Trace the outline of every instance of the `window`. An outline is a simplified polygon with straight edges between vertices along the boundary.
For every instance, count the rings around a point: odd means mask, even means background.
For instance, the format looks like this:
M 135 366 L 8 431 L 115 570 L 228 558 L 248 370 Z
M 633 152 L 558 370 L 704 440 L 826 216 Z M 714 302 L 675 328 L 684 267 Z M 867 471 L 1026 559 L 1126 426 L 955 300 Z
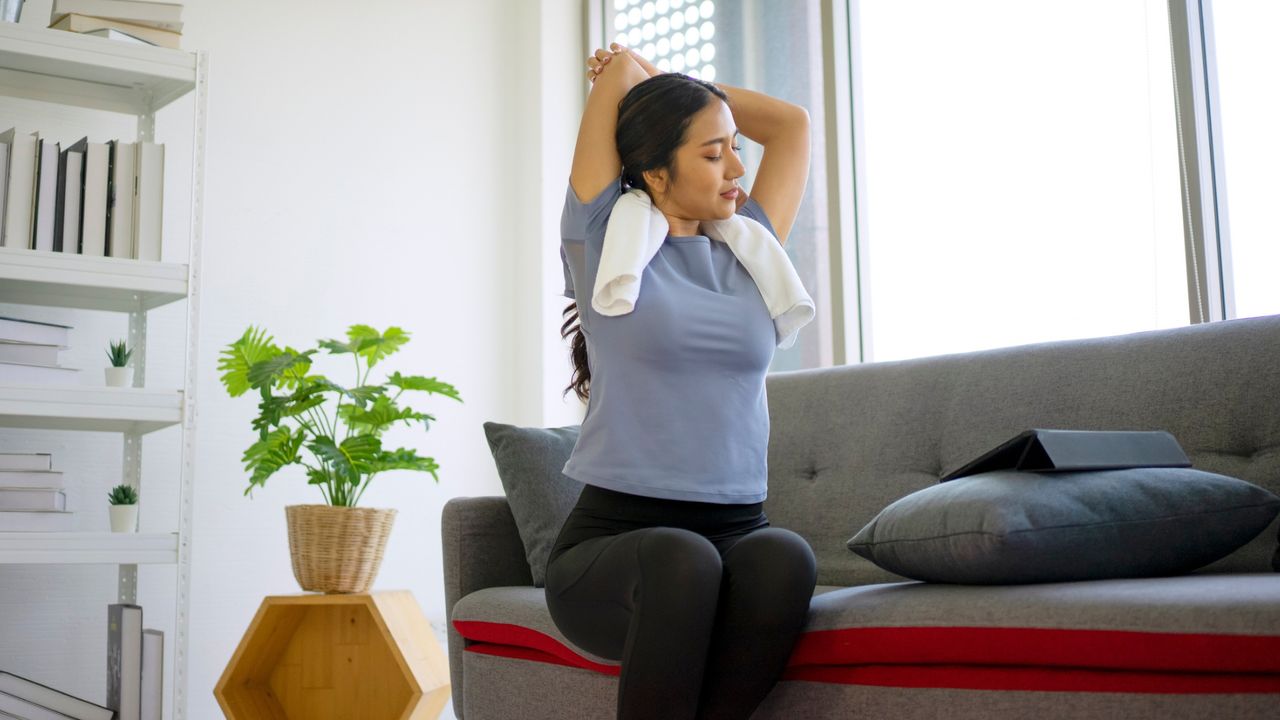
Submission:
M 857 2 L 858 14 L 852 17 L 855 55 L 860 71 L 866 184 L 863 204 L 870 289 L 863 294 L 865 360 L 890 360 L 1072 338 L 1103 336 L 1187 324 L 1189 316 L 1179 195 L 1179 173 L 1166 11 L 1163 0 L 1096 0 L 1072 3 L 1030 3 L 1019 0 Z
M 1276 201 L 1280 196 L 1280 135 L 1275 132 L 1280 115 L 1280 95 L 1273 89 L 1280 71 L 1280 49 L 1273 41 L 1274 28 L 1280 27 L 1280 3 L 1231 0 L 1212 4 L 1212 27 L 1220 108 L 1215 113 L 1215 122 L 1221 122 L 1222 146 L 1230 255 L 1235 295 L 1235 318 L 1280 313 L 1280 205 Z

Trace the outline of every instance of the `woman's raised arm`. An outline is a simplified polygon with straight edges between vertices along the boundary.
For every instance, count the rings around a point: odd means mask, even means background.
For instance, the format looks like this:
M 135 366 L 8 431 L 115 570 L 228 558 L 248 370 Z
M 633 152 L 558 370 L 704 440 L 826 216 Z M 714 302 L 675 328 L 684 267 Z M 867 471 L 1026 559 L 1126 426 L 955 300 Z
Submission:
M 621 162 L 616 148 L 615 135 L 619 104 L 632 87 L 650 76 L 629 53 L 614 54 L 599 49 L 595 56 L 597 60 L 603 56 L 610 57 L 598 72 L 593 69 L 594 78 L 585 106 L 576 143 L 570 177 L 570 185 L 581 202 L 588 202 L 598 196 L 612 180 L 616 179 L 621 171 Z

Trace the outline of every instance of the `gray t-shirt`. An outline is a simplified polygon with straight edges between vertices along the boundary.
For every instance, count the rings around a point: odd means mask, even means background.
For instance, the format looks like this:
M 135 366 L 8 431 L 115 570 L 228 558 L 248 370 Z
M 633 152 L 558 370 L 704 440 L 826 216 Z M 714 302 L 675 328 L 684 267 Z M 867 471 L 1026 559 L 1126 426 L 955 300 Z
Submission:
M 764 379 L 774 354 L 776 338 L 773 322 L 758 287 L 727 245 L 704 236 L 668 236 L 643 272 L 639 294 L 630 313 L 614 316 L 598 315 L 590 304 L 608 220 L 622 190 L 620 177 L 584 205 L 568 185 L 561 223 L 565 297 L 575 298 L 587 348 L 591 374 L 590 395 L 579 438 L 562 472 L 580 482 L 638 495 L 713 503 L 755 503 L 766 499 L 769 422 Z M 761 223 L 776 237 L 776 232 L 756 200 L 750 198 L 737 212 Z

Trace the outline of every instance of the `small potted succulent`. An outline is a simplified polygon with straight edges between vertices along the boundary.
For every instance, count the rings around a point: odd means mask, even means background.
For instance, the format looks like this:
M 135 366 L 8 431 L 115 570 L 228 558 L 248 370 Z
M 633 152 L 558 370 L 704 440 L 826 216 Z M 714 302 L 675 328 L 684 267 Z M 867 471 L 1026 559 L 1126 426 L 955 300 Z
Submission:
M 120 532 L 129 533 L 136 532 L 138 515 L 138 495 L 136 489 L 126 484 L 119 484 L 112 488 L 108 496 L 111 528 L 112 532 Z
M 133 368 L 126 365 L 131 357 L 133 350 L 127 348 L 124 339 L 117 342 L 110 342 L 107 353 L 111 366 L 105 369 L 106 382 L 109 387 L 129 387 L 132 383 Z

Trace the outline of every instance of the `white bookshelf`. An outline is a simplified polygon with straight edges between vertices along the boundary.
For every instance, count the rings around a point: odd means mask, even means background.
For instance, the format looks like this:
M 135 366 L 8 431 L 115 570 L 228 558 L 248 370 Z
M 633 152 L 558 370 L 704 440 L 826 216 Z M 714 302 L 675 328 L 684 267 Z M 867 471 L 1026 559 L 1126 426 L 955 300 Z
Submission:
M 120 602 L 136 602 L 138 565 L 174 565 L 174 621 L 171 664 L 164 669 L 173 691 L 165 702 L 166 718 L 185 719 L 186 713 L 196 380 L 208 62 L 207 53 L 138 45 L 26 25 L 0 22 L 0 95 L 136 117 L 137 141 L 155 141 L 155 113 L 176 100 L 192 95 L 195 104 L 191 129 L 190 221 L 185 262 L 157 262 L 0 248 L 0 303 L 123 313 L 128 316 L 128 344 L 133 348 L 134 388 L 44 385 L 0 385 L 0 427 L 119 433 L 123 444 L 122 481 L 138 488 L 143 514 L 147 512 L 148 487 L 163 487 L 157 498 L 177 497 L 176 524 L 162 532 L 130 533 L 88 532 L 0 532 L 0 565 L 113 565 L 119 570 L 115 591 Z M 185 340 L 182 360 L 183 386 L 176 389 L 146 388 L 147 311 L 175 303 L 185 303 Z M 141 437 L 162 428 L 181 427 L 179 475 L 142 478 Z M 187 144 L 165 139 L 167 152 Z M 86 499 L 77 511 L 89 512 L 96 504 Z M 18 123 L 6 118 L 0 130 Z M 164 249 L 172 255 L 173 243 L 164 242 Z

